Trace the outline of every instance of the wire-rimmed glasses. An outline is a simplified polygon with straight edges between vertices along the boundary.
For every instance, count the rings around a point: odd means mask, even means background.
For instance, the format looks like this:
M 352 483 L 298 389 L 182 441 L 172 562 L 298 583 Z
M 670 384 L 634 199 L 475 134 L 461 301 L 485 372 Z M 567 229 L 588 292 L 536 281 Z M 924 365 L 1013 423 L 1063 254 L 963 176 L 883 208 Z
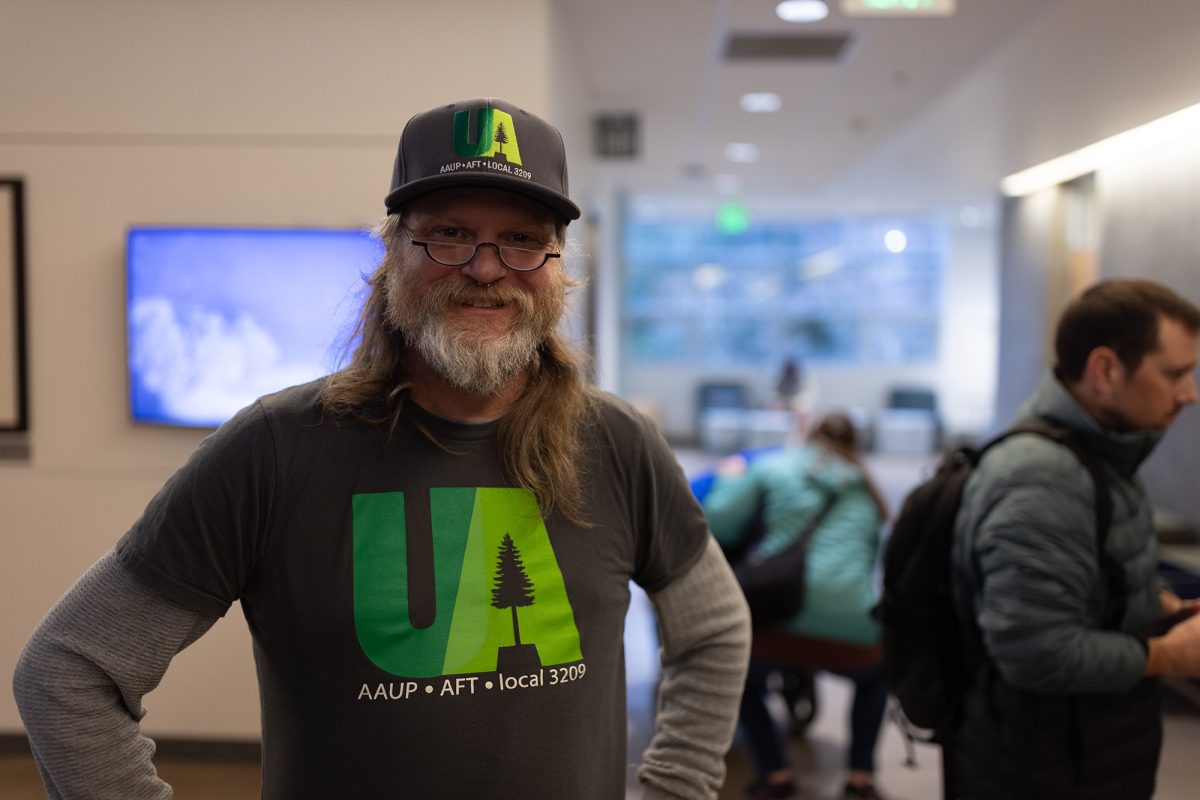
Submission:
M 561 253 L 538 250 L 531 250 L 498 244 L 493 242 L 481 242 L 474 244 L 448 243 L 418 240 L 406 229 L 412 244 L 423 248 L 430 259 L 444 266 L 456 267 L 464 265 L 473 259 L 480 247 L 490 246 L 496 249 L 501 263 L 507 268 L 515 271 L 526 272 L 540 269 L 550 258 L 561 258 Z

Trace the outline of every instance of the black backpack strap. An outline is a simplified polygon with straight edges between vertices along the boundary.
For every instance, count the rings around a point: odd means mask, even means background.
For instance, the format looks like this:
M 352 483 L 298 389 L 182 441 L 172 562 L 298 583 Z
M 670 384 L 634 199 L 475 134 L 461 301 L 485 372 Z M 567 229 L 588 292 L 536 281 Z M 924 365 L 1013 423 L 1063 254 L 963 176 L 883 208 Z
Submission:
M 758 478 L 754 476 L 755 505 L 752 515 L 744 524 L 735 541 L 722 545 L 722 550 L 730 564 L 735 565 L 745 561 L 752 556 L 757 546 L 765 539 L 767 531 L 766 518 L 768 488 Z M 808 539 L 834 505 L 841 495 L 839 490 L 833 489 L 826 492 L 819 510 L 807 525 L 797 541 L 787 546 L 806 547 Z M 811 466 L 800 473 L 801 483 L 806 485 L 811 479 L 813 471 Z
M 1018 423 L 985 446 L 984 451 L 1002 440 L 1019 433 L 1033 433 L 1048 438 L 1070 450 L 1091 475 L 1095 491 L 1095 512 L 1097 545 L 1101 567 L 1104 575 L 1109 600 L 1104 625 L 1105 629 L 1115 630 L 1119 628 L 1125 613 L 1127 587 L 1124 567 L 1107 553 L 1107 543 L 1113 517 L 1113 503 L 1108 481 L 1103 466 L 1091 451 L 1072 430 L 1044 418 L 1031 418 Z

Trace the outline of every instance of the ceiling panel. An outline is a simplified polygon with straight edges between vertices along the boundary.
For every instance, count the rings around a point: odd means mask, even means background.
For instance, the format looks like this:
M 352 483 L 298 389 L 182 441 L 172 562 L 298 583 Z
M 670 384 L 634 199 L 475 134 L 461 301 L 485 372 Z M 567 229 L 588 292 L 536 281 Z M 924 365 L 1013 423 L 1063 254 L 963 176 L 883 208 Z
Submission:
M 774 0 L 560 0 L 566 5 L 592 108 L 638 111 L 642 122 L 644 155 L 638 162 L 606 165 L 613 178 L 638 191 L 711 191 L 713 176 L 737 174 L 742 193 L 820 192 L 891 137 L 997 47 L 1059 0 L 960 0 L 954 17 L 899 20 L 840 16 L 834 0 L 829 18 L 813 25 L 786 24 L 774 16 Z M 781 59 L 727 60 L 724 50 L 731 36 L 836 35 L 848 38 L 836 60 L 819 62 Z M 746 114 L 737 102 L 745 91 L 774 91 L 782 97 L 782 111 L 769 115 Z M 723 146 L 732 140 L 757 143 L 762 157 L 756 165 L 730 164 L 723 157 Z

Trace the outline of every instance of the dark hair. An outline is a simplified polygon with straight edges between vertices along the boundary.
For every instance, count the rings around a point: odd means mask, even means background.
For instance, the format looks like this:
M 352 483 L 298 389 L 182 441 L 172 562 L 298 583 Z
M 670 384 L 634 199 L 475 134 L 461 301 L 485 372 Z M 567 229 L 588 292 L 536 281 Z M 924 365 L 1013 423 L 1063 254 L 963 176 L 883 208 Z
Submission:
M 820 419 L 809 435 L 809 441 L 823 450 L 857 466 L 862 475 L 864 484 L 882 519 L 887 519 L 888 511 L 886 501 L 862 461 L 859 452 L 859 439 L 857 430 L 852 420 L 847 414 L 840 412 L 830 412 Z
M 840 412 L 832 412 L 823 416 L 814 427 L 810 435 L 810 440 L 827 448 L 845 459 L 857 461 L 858 455 L 858 437 L 856 429 L 849 416 Z
M 1065 382 L 1074 383 L 1081 379 L 1090 353 L 1097 347 L 1109 347 L 1114 351 L 1127 371 L 1132 372 L 1139 367 L 1144 357 L 1159 346 L 1158 335 L 1159 319 L 1164 317 L 1178 322 L 1192 332 L 1200 331 L 1200 309 L 1167 287 L 1151 281 L 1139 279 L 1122 279 L 1101 282 L 1089 288 L 1067 306 L 1059 321 L 1055 338 L 1056 372 Z

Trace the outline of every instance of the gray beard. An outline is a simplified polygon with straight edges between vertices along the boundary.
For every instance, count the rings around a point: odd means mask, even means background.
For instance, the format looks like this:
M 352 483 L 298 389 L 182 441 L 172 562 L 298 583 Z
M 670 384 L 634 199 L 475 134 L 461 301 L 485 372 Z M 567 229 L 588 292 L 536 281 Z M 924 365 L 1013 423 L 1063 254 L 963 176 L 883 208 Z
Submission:
M 565 285 L 559 281 L 541 291 L 540 297 L 533 297 L 514 287 L 483 289 L 464 283 L 442 282 L 420 290 L 414 288 L 413 273 L 398 253 L 388 252 L 382 265 L 392 273 L 386 309 L 388 322 L 437 374 L 457 389 L 481 397 L 493 396 L 538 359 L 538 349 L 551 336 L 564 311 Z M 517 309 L 515 322 L 498 338 L 492 331 L 481 336 L 469 323 L 454 324 L 446 310 L 449 306 L 485 295 L 509 303 Z
M 531 365 L 537 357 L 537 351 L 544 337 L 527 326 L 518 326 L 500 338 L 481 341 L 469 331 L 452 327 L 443 317 L 426 321 L 417 331 L 405 332 L 409 342 L 431 368 L 451 384 L 462 391 L 479 396 L 490 396 L 496 394 L 514 377 Z
M 405 340 L 437 374 L 459 390 L 479 396 L 491 396 L 498 392 L 512 379 L 536 361 L 539 347 L 551 336 L 563 313 L 565 288 L 561 282 L 544 289 L 540 297 L 535 298 L 514 287 L 495 287 L 489 290 L 458 283 L 439 283 L 417 292 L 403 261 L 393 262 L 394 278 L 388 294 L 387 316 L 390 324 L 404 336 Z M 482 335 L 467 324 L 455 325 L 445 309 L 458 302 L 485 295 L 509 303 L 517 309 L 516 318 L 510 328 L 497 338 L 492 331 Z

